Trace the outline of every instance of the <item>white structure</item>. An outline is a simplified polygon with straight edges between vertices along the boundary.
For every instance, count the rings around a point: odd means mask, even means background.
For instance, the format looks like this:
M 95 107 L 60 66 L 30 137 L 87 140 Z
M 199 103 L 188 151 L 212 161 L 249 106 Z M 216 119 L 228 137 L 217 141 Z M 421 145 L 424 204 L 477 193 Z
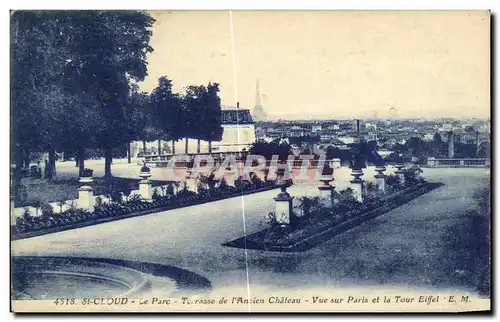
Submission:
M 290 225 L 290 219 L 292 212 L 292 207 L 293 199 L 286 190 L 286 186 L 283 185 L 279 194 L 274 198 L 276 206 L 275 209 L 275 218 L 278 225 L 287 227 L 286 226 Z
M 359 177 L 363 176 L 363 170 L 353 169 L 351 173 L 351 174 L 354 178 L 350 181 L 351 185 L 351 189 L 353 190 L 353 195 L 355 199 L 359 202 L 363 203 L 363 180 Z
M 385 192 L 386 176 L 383 172 L 387 169 L 385 167 L 381 165 L 376 167 L 375 170 L 378 173 L 374 176 L 375 178 L 378 186 L 378 190 L 383 193 Z
M 341 168 L 341 159 L 339 158 L 332 158 L 331 163 L 331 165 L 333 169 L 337 169 Z
M 222 111 L 221 117 L 223 132 L 222 140 L 219 142 L 214 142 L 212 145 L 212 152 L 238 152 L 244 150 L 242 149 L 248 150 L 252 144 L 256 141 L 255 132 L 255 123 L 252 118 L 248 109 L 241 109 L 238 107 L 226 107 Z
M 322 130 L 322 126 L 320 125 L 313 125 L 311 130 L 314 134 L 314 132 L 318 132 Z
M 150 179 L 149 181 L 149 177 L 151 177 L 151 173 L 149 172 L 141 172 L 139 176 L 143 179 L 139 182 L 139 193 L 143 200 L 150 202 L 154 201 L 153 200 L 152 195 L 152 185 Z
M 90 185 L 93 181 L 92 177 L 84 177 L 80 178 L 79 182 L 85 184 L 79 188 L 78 189 L 78 208 L 89 211 L 94 211 L 95 200 L 93 196 L 93 190 L 91 186 Z
M 221 125 L 223 129 L 222 141 L 212 141 L 212 152 L 241 152 L 243 149 L 248 150 L 251 145 L 256 141 L 255 128 L 255 123 L 252 118 L 248 109 L 241 109 L 237 107 L 221 105 Z M 174 143 L 174 150 L 172 146 L 172 141 L 161 141 L 162 154 L 171 154 L 175 149 L 175 154 L 186 154 L 186 139 L 182 139 Z M 158 147 L 158 141 L 146 142 L 147 155 L 157 155 Z M 187 153 L 198 153 L 198 141 L 194 139 L 187 139 L 188 147 Z M 132 154 L 136 157 L 143 148 L 143 142 L 136 141 L 132 143 Z M 200 153 L 209 153 L 209 142 L 200 140 Z
M 394 166 L 397 168 L 397 171 L 395 171 L 396 176 L 399 178 L 401 183 L 404 184 L 405 182 L 404 172 L 403 169 L 406 166 L 404 165 L 405 164 L 399 163 Z

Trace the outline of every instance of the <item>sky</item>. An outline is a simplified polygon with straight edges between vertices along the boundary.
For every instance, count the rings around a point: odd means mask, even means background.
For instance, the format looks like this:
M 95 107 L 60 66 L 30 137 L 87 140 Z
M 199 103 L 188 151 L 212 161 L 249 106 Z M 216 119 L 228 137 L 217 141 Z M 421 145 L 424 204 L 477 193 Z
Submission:
M 352 118 L 387 117 L 392 106 L 396 109 L 398 117 L 411 118 L 426 118 L 443 117 L 466 118 L 472 117 L 485 118 L 490 117 L 490 27 L 489 12 L 484 11 L 289 11 L 220 11 L 150 11 L 156 20 L 150 44 L 155 51 L 148 56 L 148 76 L 140 86 L 144 90 L 149 92 L 155 87 L 160 76 L 166 76 L 174 81 L 174 91 L 182 91 L 184 86 L 207 84 L 211 82 L 219 83 L 222 104 L 235 106 L 238 100 L 241 107 L 252 110 L 255 103 L 256 80 L 259 79 L 262 104 L 270 119 Z

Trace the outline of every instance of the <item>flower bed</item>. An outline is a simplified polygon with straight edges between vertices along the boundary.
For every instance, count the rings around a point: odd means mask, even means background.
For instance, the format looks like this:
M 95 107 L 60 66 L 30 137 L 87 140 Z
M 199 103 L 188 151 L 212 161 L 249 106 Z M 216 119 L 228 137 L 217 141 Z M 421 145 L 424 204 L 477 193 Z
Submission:
M 40 216 L 34 216 L 28 215 L 16 218 L 16 225 L 11 233 L 14 240 L 36 236 L 71 229 L 77 228 L 130 217 L 144 215 L 156 212 L 180 208 L 250 194 L 275 189 L 281 187 L 274 181 L 262 181 L 258 183 L 246 183 L 239 186 L 239 189 L 233 186 L 227 185 L 221 185 L 217 188 L 207 189 L 200 189 L 198 193 L 189 190 L 185 187 L 176 194 L 170 194 L 163 196 L 159 195 L 157 191 L 153 194 L 153 201 L 149 202 L 142 200 L 139 196 L 135 195 L 124 202 L 117 202 L 122 198 L 116 198 L 114 202 L 104 203 L 98 201 L 93 212 L 73 208 L 60 213 L 54 213 L 50 211 L 46 211 Z
M 349 200 L 330 208 L 319 206 L 317 210 L 313 210 L 314 214 L 306 214 L 301 217 L 293 217 L 290 227 L 282 228 L 273 223 L 268 227 L 260 231 L 224 244 L 224 246 L 274 251 L 303 251 L 311 248 L 341 233 L 398 207 L 442 185 L 438 183 L 420 183 L 411 187 L 406 187 L 392 194 L 379 199 L 374 198 L 362 204 Z M 313 202 L 308 207 L 314 208 Z M 272 214 L 270 216 L 272 222 Z

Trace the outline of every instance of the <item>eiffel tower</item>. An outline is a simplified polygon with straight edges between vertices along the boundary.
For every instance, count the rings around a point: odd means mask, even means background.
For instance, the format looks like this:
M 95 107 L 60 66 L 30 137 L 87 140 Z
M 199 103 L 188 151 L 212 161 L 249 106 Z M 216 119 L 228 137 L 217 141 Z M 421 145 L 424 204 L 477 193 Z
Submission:
M 266 121 L 267 116 L 261 104 L 261 101 L 259 89 L 259 82 L 257 79 L 256 86 L 256 100 L 252 115 L 252 118 L 257 122 L 262 121 Z

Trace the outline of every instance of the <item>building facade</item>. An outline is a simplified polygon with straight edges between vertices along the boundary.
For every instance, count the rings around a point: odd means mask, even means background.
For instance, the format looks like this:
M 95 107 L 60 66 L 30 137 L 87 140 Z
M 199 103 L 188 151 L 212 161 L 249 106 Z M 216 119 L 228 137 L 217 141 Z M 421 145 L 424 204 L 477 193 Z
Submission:
M 241 109 L 238 107 L 221 105 L 221 124 L 223 132 L 221 141 L 212 141 L 212 153 L 223 152 L 234 152 L 247 151 L 256 140 L 255 129 L 255 123 L 248 109 Z M 198 153 L 198 140 L 194 139 L 182 139 L 175 142 L 173 147 L 171 141 L 164 141 L 158 142 L 158 140 L 146 142 L 146 155 L 158 155 L 159 148 L 161 149 L 160 154 L 165 155 L 173 154 L 173 150 L 177 154 L 186 154 L 186 140 L 187 142 L 187 153 L 192 154 Z M 137 157 L 143 155 L 143 143 L 136 141 L 131 143 L 132 149 L 132 156 Z M 209 153 L 209 141 L 200 140 L 200 153 Z

